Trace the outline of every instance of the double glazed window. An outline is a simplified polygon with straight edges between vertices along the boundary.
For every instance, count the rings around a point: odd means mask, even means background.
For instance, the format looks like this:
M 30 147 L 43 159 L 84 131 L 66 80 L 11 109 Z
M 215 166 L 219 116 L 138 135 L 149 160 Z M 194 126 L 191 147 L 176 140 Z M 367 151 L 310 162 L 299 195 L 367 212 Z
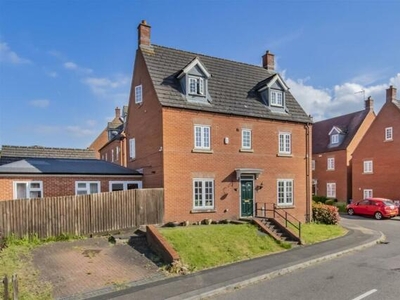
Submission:
M 251 130 L 249 129 L 242 129 L 242 149 L 252 149 L 252 143 L 251 134 Z
M 23 199 L 42 198 L 43 196 L 43 185 L 42 181 L 33 181 L 29 182 L 14 182 L 14 199 Z
M 366 198 L 372 198 L 373 196 L 373 190 L 371 189 L 364 189 L 363 192 L 363 196 L 364 200 Z
M 327 161 L 327 170 L 334 170 L 335 168 L 335 158 L 328 158 Z
M 369 161 L 364 161 L 363 164 L 364 167 L 363 170 L 364 173 L 372 173 L 373 171 L 373 164 L 372 160 L 367 160 Z
M 202 95 L 204 95 L 204 79 L 199 77 L 189 77 L 189 94 Z
M 115 191 L 119 191 L 135 189 L 142 188 L 142 182 L 138 181 L 110 181 L 109 184 L 109 190 L 110 192 Z
M 271 105 L 276 106 L 283 106 L 283 92 L 281 91 L 273 91 L 275 90 L 271 91 Z
M 293 205 L 293 180 L 291 179 L 279 179 L 277 182 L 277 198 L 278 206 L 289 205 Z
M 282 154 L 291 154 L 291 134 L 289 133 L 282 132 L 280 133 L 279 134 L 279 153 Z
M 335 144 L 339 143 L 339 134 L 332 134 L 331 137 L 331 144 Z
M 214 208 L 214 181 L 213 179 L 209 179 L 203 178 L 205 179 L 194 179 L 193 182 L 193 207 L 196 209 L 210 209 Z
M 143 102 L 142 85 L 139 85 L 135 87 L 135 103 L 137 104 L 141 104 Z
M 98 181 L 76 181 L 75 184 L 75 194 L 78 195 L 92 194 L 96 193 L 100 193 L 100 182 Z
M 327 183 L 327 197 L 330 198 L 336 198 L 336 183 Z
M 386 128 L 385 129 L 385 140 L 393 140 L 393 127 L 388 127 Z
M 210 126 L 196 125 L 194 127 L 195 145 L 195 149 L 203 149 L 208 150 L 211 148 L 210 145 Z
M 135 138 L 131 138 L 129 141 L 129 151 L 130 155 L 129 153 L 131 159 L 135 159 L 136 157 L 135 142 Z

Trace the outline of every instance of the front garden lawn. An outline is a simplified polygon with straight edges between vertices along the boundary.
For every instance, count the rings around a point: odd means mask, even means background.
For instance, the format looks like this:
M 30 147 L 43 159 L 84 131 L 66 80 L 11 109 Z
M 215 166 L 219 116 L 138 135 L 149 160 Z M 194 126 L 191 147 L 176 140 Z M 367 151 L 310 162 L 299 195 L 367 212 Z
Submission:
M 190 271 L 196 271 L 239 261 L 269 254 L 291 248 L 291 245 L 287 243 L 279 243 L 269 236 L 262 233 L 258 230 L 256 226 L 249 224 L 240 225 L 230 224 L 219 224 L 217 225 L 203 225 L 176 227 L 170 228 L 166 227 L 159 229 L 161 233 L 178 253 L 183 263 L 188 267 Z M 308 244 L 319 242 L 323 240 L 334 238 L 345 234 L 346 230 L 337 225 L 324 225 L 311 223 L 302 225 L 302 239 Z

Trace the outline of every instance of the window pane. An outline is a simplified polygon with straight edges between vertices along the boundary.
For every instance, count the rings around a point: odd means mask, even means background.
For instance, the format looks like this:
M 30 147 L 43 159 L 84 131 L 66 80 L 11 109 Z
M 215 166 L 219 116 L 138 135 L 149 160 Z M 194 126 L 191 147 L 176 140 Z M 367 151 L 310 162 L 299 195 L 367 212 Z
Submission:
M 87 194 L 86 190 L 78 190 L 77 193 L 79 195 L 83 195 Z
M 138 184 L 134 183 L 129 183 L 131 184 L 127 184 L 127 189 L 129 190 L 134 189 L 138 189 Z
M 30 191 L 30 195 L 29 198 L 41 198 L 41 192 L 39 191 Z
M 40 183 L 30 183 L 30 187 L 33 189 L 40 189 Z
M 86 183 L 78 183 L 78 188 L 86 188 Z
M 28 198 L 27 195 L 27 187 L 25 183 L 17 183 L 16 186 L 17 193 L 16 198 L 19 199 L 24 199 Z
M 90 192 L 91 194 L 96 193 L 98 193 L 98 184 L 96 183 L 90 183 Z
M 112 186 L 112 191 L 120 191 L 124 190 L 124 187 L 122 183 L 113 183 Z
M 189 90 L 191 94 L 196 94 L 197 92 L 196 83 L 196 79 L 192 78 L 189 78 Z
M 210 140 L 209 129 L 210 131 L 209 127 L 205 127 L 203 128 L 204 130 L 204 146 L 205 148 L 209 148 L 210 146 Z

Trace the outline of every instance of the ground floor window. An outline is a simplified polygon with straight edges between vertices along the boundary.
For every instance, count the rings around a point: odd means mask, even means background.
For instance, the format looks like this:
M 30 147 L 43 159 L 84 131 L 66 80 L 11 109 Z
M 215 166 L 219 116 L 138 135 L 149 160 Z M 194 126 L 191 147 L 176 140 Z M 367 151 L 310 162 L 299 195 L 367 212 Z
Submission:
M 277 184 L 277 198 L 278 206 L 287 205 L 293 205 L 293 180 L 291 179 L 278 179 Z
M 100 181 L 76 181 L 75 184 L 75 194 L 77 195 L 92 194 L 96 193 L 100 193 Z
M 205 178 L 203 179 L 193 179 L 193 207 L 196 209 L 207 209 L 214 208 L 214 180 Z
M 142 188 L 142 182 L 140 181 L 110 181 L 109 184 L 109 190 L 110 192 L 115 191 L 129 190 L 133 189 L 137 189 Z
M 13 183 L 14 187 L 14 193 L 13 198 L 16 199 L 23 199 L 42 198 L 43 196 L 43 182 L 41 181 L 32 181 L 28 182 L 15 182 Z
M 364 189 L 363 192 L 363 196 L 364 200 L 366 198 L 372 198 L 373 196 L 373 190 L 371 189 Z
M 330 198 L 336 198 L 336 183 L 327 183 L 327 197 Z

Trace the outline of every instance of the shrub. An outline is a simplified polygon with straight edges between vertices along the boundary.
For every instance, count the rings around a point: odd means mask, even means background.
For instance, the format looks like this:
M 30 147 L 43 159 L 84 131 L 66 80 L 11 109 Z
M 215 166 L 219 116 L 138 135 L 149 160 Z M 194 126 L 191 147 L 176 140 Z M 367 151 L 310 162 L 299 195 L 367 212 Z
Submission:
M 335 225 L 339 223 L 340 218 L 337 207 L 320 203 L 313 203 L 312 211 L 313 213 L 313 218 L 314 222 L 324 224 L 331 225 Z
M 339 212 L 347 212 L 347 208 L 345 207 L 347 207 L 346 203 L 337 202 L 339 203 L 335 203 L 335 205 L 338 209 Z
M 324 203 L 329 199 L 325 196 L 321 196 L 315 195 L 312 197 L 313 201 L 314 201 L 318 203 Z
M 334 199 L 329 199 L 325 201 L 325 204 L 328 205 L 334 205 L 335 202 Z

